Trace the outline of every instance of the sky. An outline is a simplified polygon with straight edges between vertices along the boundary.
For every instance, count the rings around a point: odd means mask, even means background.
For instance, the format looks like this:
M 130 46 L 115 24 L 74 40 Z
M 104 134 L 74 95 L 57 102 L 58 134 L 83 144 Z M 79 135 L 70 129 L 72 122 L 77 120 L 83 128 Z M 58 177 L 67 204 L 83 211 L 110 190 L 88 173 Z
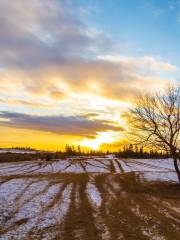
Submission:
M 141 92 L 159 91 L 167 85 L 169 81 L 179 81 L 180 73 L 180 0 L 174 0 L 66 0 L 16 0 L 12 1 L 0 0 L 0 96 L 0 147 L 13 147 L 18 146 L 52 150 L 60 150 L 67 144 L 81 145 L 83 147 L 89 147 L 93 149 L 117 149 L 126 141 L 126 134 L 128 127 L 123 115 L 133 104 L 134 97 Z

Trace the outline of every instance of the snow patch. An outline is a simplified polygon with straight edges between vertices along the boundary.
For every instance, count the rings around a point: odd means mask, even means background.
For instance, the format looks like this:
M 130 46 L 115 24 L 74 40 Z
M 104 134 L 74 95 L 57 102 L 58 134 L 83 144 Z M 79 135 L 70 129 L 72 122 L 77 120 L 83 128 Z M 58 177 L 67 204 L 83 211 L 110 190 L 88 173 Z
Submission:
M 91 202 L 92 203 L 98 207 L 100 207 L 102 202 L 102 199 L 100 194 L 98 190 L 94 184 L 90 183 L 88 183 L 87 186 L 86 191 L 87 189 L 87 194 Z

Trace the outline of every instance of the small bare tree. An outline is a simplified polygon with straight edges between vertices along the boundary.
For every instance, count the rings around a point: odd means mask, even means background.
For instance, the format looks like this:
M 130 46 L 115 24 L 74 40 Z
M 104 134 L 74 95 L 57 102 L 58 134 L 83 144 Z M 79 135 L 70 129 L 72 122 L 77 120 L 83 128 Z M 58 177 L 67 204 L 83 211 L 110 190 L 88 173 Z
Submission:
M 176 172 L 180 182 L 180 171 L 178 165 L 180 162 L 180 88 L 175 86 L 170 86 L 165 93 L 161 94 L 159 93 L 142 95 L 137 97 L 134 108 L 132 108 L 128 114 L 128 118 L 130 129 L 131 136 L 134 136 L 137 142 L 148 145 L 150 147 L 155 148 L 159 150 L 163 150 L 169 153 L 173 159 Z

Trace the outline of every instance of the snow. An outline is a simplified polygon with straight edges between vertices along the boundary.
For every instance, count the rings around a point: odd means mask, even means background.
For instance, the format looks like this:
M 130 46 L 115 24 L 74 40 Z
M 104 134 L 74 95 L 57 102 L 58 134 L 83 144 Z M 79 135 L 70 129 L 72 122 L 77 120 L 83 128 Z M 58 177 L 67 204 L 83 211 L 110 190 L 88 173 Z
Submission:
M 100 207 L 102 202 L 101 196 L 98 190 L 94 184 L 90 183 L 88 183 L 87 186 L 87 193 L 90 200 L 90 202 L 91 202 L 98 207 Z
M 148 180 L 151 181 L 158 181 L 156 180 L 163 181 L 174 182 L 178 182 L 178 178 L 175 172 L 144 172 L 143 177 Z
M 112 155 L 105 157 L 89 157 L 85 160 L 77 157 L 64 160 L 55 160 L 50 162 L 42 161 L 32 161 L 8 163 L 0 163 L 0 226 L 9 230 L 2 233 L 0 239 L 7 240 L 13 239 L 14 235 L 18 239 L 27 239 L 27 236 L 30 231 L 36 231 L 36 234 L 43 229 L 56 225 L 61 226 L 70 209 L 72 197 L 74 193 L 75 203 L 75 207 L 77 210 L 81 203 L 80 197 L 82 193 L 81 185 L 81 181 L 75 178 L 71 181 L 71 175 L 82 174 L 82 172 L 87 180 L 85 191 L 89 203 L 92 207 L 94 216 L 94 221 L 104 227 L 104 239 L 111 239 L 109 231 L 100 213 L 101 206 L 103 205 L 102 192 L 100 193 L 95 180 L 100 175 L 105 175 L 104 187 L 109 194 L 109 199 L 115 199 L 118 193 L 121 198 L 127 198 L 127 193 L 121 187 L 119 183 L 115 181 L 116 174 L 125 174 L 130 172 L 134 172 L 139 175 L 141 180 L 154 181 L 158 180 L 163 181 L 179 182 L 174 169 L 172 159 L 140 159 L 136 160 L 132 159 L 119 159 Z M 155 237 L 147 229 L 143 229 L 144 235 Z M 52 239 L 52 233 L 49 231 L 44 239 Z M 67 177 L 61 178 L 65 172 Z M 163 239 L 160 235 L 158 239 Z
M 23 176 L 31 174 L 34 175 L 38 174 L 57 173 L 113 173 L 132 172 L 136 172 L 143 173 L 145 178 L 152 180 L 157 180 L 155 179 L 166 181 L 177 181 L 176 173 L 174 172 L 174 168 L 173 164 L 172 159 L 144 159 L 146 160 L 140 159 L 136 160 L 132 159 L 128 159 L 124 160 L 113 157 L 112 159 L 108 156 L 109 157 L 99 158 L 100 157 L 88 158 L 87 160 L 83 160 L 75 158 L 71 158 L 64 160 L 57 160 L 49 162 L 43 161 L 32 162 L 32 161 L 21 162 L 9 163 L 2 163 L 0 167 L 0 176 L 12 176 L 16 175 L 23 174 Z
M 16 149 L 7 148 L 5 149 L 0 149 L 0 153 L 12 153 L 25 154 L 26 153 L 31 154 L 35 154 L 36 152 L 37 151 L 29 150 L 24 150 L 18 149 L 20 150 Z

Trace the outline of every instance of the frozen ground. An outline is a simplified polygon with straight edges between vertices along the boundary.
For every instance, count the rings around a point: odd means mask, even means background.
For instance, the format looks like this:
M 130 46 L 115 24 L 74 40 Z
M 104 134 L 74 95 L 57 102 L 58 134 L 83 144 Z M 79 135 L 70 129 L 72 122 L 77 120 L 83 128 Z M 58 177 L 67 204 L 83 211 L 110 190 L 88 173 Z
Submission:
M 0 153 L 12 153 L 23 154 L 27 153 L 28 154 L 35 154 L 36 152 L 37 151 L 29 150 L 23 150 L 19 149 L 18 151 L 18 149 L 4 148 L 5 149 L 0 149 Z
M 53 239 L 72 240 L 101 239 L 105 240 L 128 239 L 153 239 L 168 239 L 172 240 L 180 239 L 180 189 L 171 159 L 157 160 L 134 160 L 130 159 L 126 160 L 116 158 L 113 156 L 105 157 L 90 157 L 85 159 L 81 157 L 72 158 L 67 160 L 56 160 L 49 162 L 38 161 L 34 162 L 0 163 L 0 239 L 7 240 L 13 239 L 22 240 L 30 239 L 39 240 L 45 239 L 49 240 Z

